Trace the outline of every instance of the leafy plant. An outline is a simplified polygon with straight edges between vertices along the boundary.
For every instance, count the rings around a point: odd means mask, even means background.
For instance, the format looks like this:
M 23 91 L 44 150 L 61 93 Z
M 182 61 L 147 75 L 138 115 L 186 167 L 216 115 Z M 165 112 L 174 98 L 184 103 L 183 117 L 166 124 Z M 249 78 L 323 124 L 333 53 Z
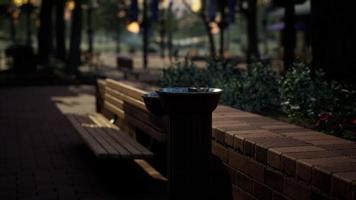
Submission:
M 280 96 L 278 86 L 278 81 L 276 73 L 272 69 L 269 65 L 264 66 L 261 62 L 254 62 L 249 64 L 247 68 L 247 73 L 242 77 L 241 82 L 241 89 L 240 94 L 238 97 L 239 100 L 236 106 L 245 110 L 253 112 L 264 113 L 273 110 L 278 111 L 280 106 Z

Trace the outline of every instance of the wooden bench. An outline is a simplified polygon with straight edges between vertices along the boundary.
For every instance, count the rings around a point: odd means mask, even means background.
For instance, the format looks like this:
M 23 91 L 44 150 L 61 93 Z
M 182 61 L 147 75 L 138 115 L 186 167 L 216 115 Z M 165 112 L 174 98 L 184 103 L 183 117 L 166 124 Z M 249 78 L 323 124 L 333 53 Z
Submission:
M 97 99 L 100 98 L 97 103 L 103 105 L 103 110 L 107 111 L 106 115 L 99 113 L 95 113 L 87 115 L 67 114 L 67 117 L 83 139 L 96 156 L 102 158 L 149 158 L 153 156 L 153 153 L 135 140 L 134 135 L 130 134 L 131 124 L 126 121 L 131 121 L 138 122 L 136 127 L 143 129 L 143 131 L 149 133 L 158 140 L 163 140 L 163 129 L 159 129 L 154 123 L 155 118 L 148 113 L 141 97 L 146 92 L 119 82 L 109 79 L 105 81 L 98 81 L 98 88 Z M 128 106 L 128 111 L 134 110 L 136 112 L 133 116 L 126 112 Z M 141 118 L 140 116 L 136 116 L 137 112 L 149 118 Z M 120 124 L 117 126 L 113 123 Z
M 166 138 L 166 118 L 160 118 L 152 114 L 147 110 L 142 97 L 148 90 L 152 90 L 153 88 L 138 89 L 139 85 L 132 85 L 132 83 L 112 80 L 113 79 L 107 79 L 105 82 L 104 103 L 103 108 L 111 113 L 112 117 L 109 116 L 108 118 L 116 119 L 119 126 L 127 130 L 130 130 L 134 132 L 141 131 L 148 135 L 155 140 L 160 142 L 164 142 Z

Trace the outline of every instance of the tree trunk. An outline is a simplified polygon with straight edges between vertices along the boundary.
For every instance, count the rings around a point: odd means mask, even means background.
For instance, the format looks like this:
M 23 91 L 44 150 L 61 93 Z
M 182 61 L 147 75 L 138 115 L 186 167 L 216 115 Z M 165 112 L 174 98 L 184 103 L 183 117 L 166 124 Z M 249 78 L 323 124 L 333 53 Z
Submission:
M 16 31 L 15 20 L 12 15 L 11 17 L 10 15 L 10 37 L 13 44 L 16 44 L 17 43 L 16 38 Z
M 283 35 L 284 55 L 284 70 L 287 71 L 289 67 L 291 67 L 294 61 L 296 43 L 296 39 L 295 20 L 295 7 L 293 2 L 292 2 L 285 4 L 285 13 L 284 18 L 285 26 Z
M 71 34 L 70 41 L 70 45 L 68 61 L 68 72 L 74 74 L 78 74 L 78 69 L 81 62 L 81 52 L 80 48 L 81 42 L 82 20 L 82 15 L 81 0 L 75 0 L 75 7 L 73 11 L 72 18 Z
M 32 46 L 32 27 L 31 18 L 32 8 L 32 4 L 30 3 L 28 3 L 24 5 L 25 7 L 26 23 L 26 45 L 31 46 Z
M 65 28 L 64 15 L 64 11 L 65 1 L 63 0 L 57 0 L 56 3 L 56 24 L 55 28 L 56 32 L 56 57 L 61 60 L 64 61 L 66 57 L 65 37 Z
M 143 3 L 144 4 L 143 11 L 143 68 L 146 69 L 147 69 L 148 65 L 148 32 L 149 27 L 148 10 L 148 0 L 144 0 Z
M 356 51 L 355 47 L 356 41 L 355 34 L 356 36 L 356 25 L 355 21 L 356 17 L 354 10 L 356 6 L 356 1 L 351 1 L 339 2 L 331 0 L 326 0 L 321 2 L 316 0 L 311 0 L 311 6 L 312 36 L 311 40 L 313 59 L 312 63 L 313 69 L 320 68 L 324 70 L 329 78 L 347 82 L 356 83 L 355 75 L 356 73 Z
M 225 0 L 218 2 L 220 12 L 221 16 L 221 22 L 219 23 L 220 33 L 220 50 L 219 55 L 222 60 L 224 57 L 224 46 L 225 38 L 224 40 L 225 28 L 227 27 L 226 14 L 225 9 L 226 5 Z
M 216 52 L 215 43 L 213 35 L 211 31 L 211 26 L 210 28 L 209 22 L 206 15 L 204 11 L 205 11 L 206 5 L 206 1 L 204 0 L 202 0 L 201 3 L 202 6 L 200 16 L 203 22 L 204 27 L 206 31 L 208 37 L 209 43 L 210 57 L 214 59 L 216 58 Z
M 257 58 L 259 57 L 258 42 L 257 23 L 257 0 L 248 0 L 247 19 L 248 43 L 247 58 L 250 59 L 254 57 Z
M 162 59 L 165 58 L 165 47 L 166 49 L 165 43 L 166 29 L 165 25 L 166 21 L 163 17 L 160 20 L 160 39 L 161 37 L 160 44 L 160 56 Z M 162 11 L 162 16 L 164 16 L 164 11 Z
M 53 46 L 52 41 L 52 17 L 53 1 L 51 0 L 42 0 L 42 2 L 39 16 L 40 20 L 40 25 L 38 35 L 38 46 L 39 64 L 42 64 L 43 66 L 47 66 L 49 65 L 50 57 L 52 50 Z
M 87 27 L 88 43 L 88 52 L 91 56 L 93 54 L 94 44 L 94 33 L 92 21 L 93 8 L 90 4 L 88 7 L 87 14 Z

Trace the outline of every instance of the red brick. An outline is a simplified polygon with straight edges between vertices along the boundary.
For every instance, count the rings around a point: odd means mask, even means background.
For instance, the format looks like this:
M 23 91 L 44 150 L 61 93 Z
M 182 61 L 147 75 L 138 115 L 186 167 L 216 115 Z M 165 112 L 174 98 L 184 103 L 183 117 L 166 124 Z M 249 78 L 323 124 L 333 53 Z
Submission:
M 230 177 L 231 183 L 236 185 L 236 181 L 235 176 L 236 178 L 236 172 L 237 174 L 236 170 L 235 170 L 229 165 L 225 163 L 224 164 L 225 168 L 228 173 Z
M 235 169 L 237 169 L 241 171 L 247 175 L 251 177 L 260 182 L 263 182 L 264 178 L 264 166 L 258 163 L 254 160 L 231 150 L 230 149 L 229 156 L 229 165 Z
M 281 167 L 282 171 L 291 176 L 295 176 L 296 172 L 296 160 L 299 159 L 316 158 L 335 157 L 339 155 L 330 151 L 320 150 L 322 151 L 309 151 L 311 152 L 306 151 L 302 152 L 286 153 L 282 154 L 281 159 Z M 310 148 L 310 150 L 313 150 L 313 148 Z M 314 148 L 317 149 L 321 149 L 319 148 Z
M 225 163 L 229 162 L 228 161 L 229 153 L 228 149 L 220 144 L 219 144 L 215 142 L 213 142 L 212 145 L 212 153 L 217 156 Z
M 283 191 L 284 179 L 283 175 L 275 170 L 267 168 L 265 168 L 264 177 L 264 183 L 268 186 L 280 192 Z
M 282 155 L 288 155 L 286 156 L 292 157 L 296 159 L 303 159 L 320 158 L 325 158 L 338 157 L 341 155 L 334 152 L 325 150 L 320 150 L 322 151 L 316 151 L 304 152 L 300 152 L 286 153 Z
M 236 172 L 235 175 L 236 185 L 237 185 L 244 190 L 250 193 L 253 193 L 253 183 L 255 183 L 251 180 L 252 179 L 248 177 L 242 173 L 238 172 Z
M 352 195 L 353 191 L 354 184 L 356 180 L 356 172 L 342 172 L 344 173 L 339 173 L 333 174 L 331 181 L 331 191 L 333 195 L 339 198 L 345 199 L 350 200 L 348 199 L 353 199 Z
M 216 127 L 213 135 L 215 136 L 213 136 L 217 142 L 224 144 L 225 140 L 225 133 L 222 129 L 218 128 L 217 129 Z
M 317 146 L 326 145 L 338 145 L 342 144 L 340 145 L 349 144 L 353 144 L 353 142 L 345 140 L 339 139 L 330 139 L 326 140 L 322 139 L 323 140 L 311 140 L 307 142 L 309 143 Z
M 234 136 L 235 134 L 231 132 L 226 132 L 225 135 L 225 142 L 224 140 L 225 145 L 229 146 L 230 147 L 234 147 L 234 143 L 233 139 L 234 141 Z
M 286 124 L 278 125 L 269 125 L 261 126 L 261 128 L 269 130 L 273 130 L 286 129 L 296 129 L 301 128 L 301 127 L 294 125 L 290 125 L 292 124 L 284 123 Z
M 252 195 L 244 191 L 238 187 L 237 186 L 233 186 L 233 199 L 236 200 L 256 200 Z
M 330 144 L 324 145 L 320 145 L 318 146 L 327 150 L 336 150 L 351 149 L 355 149 L 356 147 L 356 143 L 349 143 L 345 144 Z
M 227 125 L 215 127 L 213 128 L 218 128 L 224 132 L 230 131 L 245 130 L 255 130 L 256 128 L 252 126 L 244 124 L 242 125 Z
M 275 193 L 277 192 L 273 193 L 272 199 L 275 200 L 289 200 L 289 198 L 288 198 L 284 195 L 280 193 Z
M 295 140 L 290 138 L 282 137 L 273 137 L 269 138 L 255 138 L 251 139 L 256 143 L 255 152 L 256 160 L 258 160 L 260 162 L 267 164 L 267 153 L 269 148 L 286 147 L 304 146 L 308 145 L 306 143 Z
M 352 149 L 352 148 L 350 149 L 340 149 L 332 150 L 335 152 L 340 154 L 341 155 L 347 156 L 350 157 L 356 157 L 356 148 Z
M 330 195 L 326 194 L 314 187 L 310 188 L 312 189 L 311 192 L 311 198 L 309 199 L 316 200 L 327 200 L 331 199 Z
M 283 158 L 285 154 L 297 152 L 298 153 L 316 151 L 320 151 L 324 149 L 313 146 L 297 146 L 295 147 L 286 147 L 274 148 L 270 148 L 267 154 L 267 161 L 269 165 L 277 169 L 279 169 L 283 170 L 289 168 L 288 165 L 291 164 L 289 161 L 292 161 L 294 166 L 292 168 L 294 169 L 293 171 L 287 170 L 286 172 L 290 175 L 295 175 L 295 159 L 293 157 Z M 283 161 L 287 162 L 289 163 L 283 163 Z M 291 171 L 290 172 L 290 173 L 287 172 Z M 280 156 L 283 155 L 282 157 Z M 288 167 L 286 168 L 283 167 Z
M 314 166 L 314 167 L 312 170 L 312 184 L 319 189 L 327 193 L 329 193 L 331 184 L 331 172 L 328 171 L 317 167 L 318 166 Z
M 244 138 L 241 136 L 235 134 L 233 138 L 233 145 L 234 149 L 235 149 L 241 152 L 244 152 Z
M 287 132 L 283 132 L 279 133 L 281 134 L 288 137 L 293 137 L 304 136 L 316 134 L 320 134 L 319 132 L 307 130 L 305 128 L 304 130 L 294 131 L 296 132 L 291 131 Z
M 293 136 L 294 139 L 296 139 L 304 141 L 319 140 L 321 140 L 326 139 L 324 140 L 333 139 L 337 139 L 336 137 L 328 135 L 322 133 L 316 132 L 317 133 L 305 135 Z
M 296 162 L 296 176 L 300 179 L 308 183 L 311 181 L 312 173 L 312 165 L 306 162 L 301 161 L 303 160 L 299 160 L 297 161 Z
M 285 194 L 292 199 L 299 200 L 308 200 L 310 199 L 311 191 L 309 187 L 305 184 L 300 183 L 291 178 L 285 178 L 284 181 L 283 193 Z
M 272 197 L 273 193 L 271 189 L 264 185 L 256 182 L 254 182 L 253 187 L 253 194 L 257 199 L 262 200 L 272 200 Z
M 276 169 L 281 169 L 281 152 L 276 151 L 273 149 L 269 149 L 269 151 L 267 153 L 267 161 L 268 165 Z
M 243 152 L 244 154 L 253 158 L 255 158 L 255 142 L 254 142 L 249 139 L 244 139 L 243 142 Z
M 281 156 L 281 169 L 286 175 L 293 176 L 293 177 L 296 176 L 296 159 L 283 155 L 285 156 Z

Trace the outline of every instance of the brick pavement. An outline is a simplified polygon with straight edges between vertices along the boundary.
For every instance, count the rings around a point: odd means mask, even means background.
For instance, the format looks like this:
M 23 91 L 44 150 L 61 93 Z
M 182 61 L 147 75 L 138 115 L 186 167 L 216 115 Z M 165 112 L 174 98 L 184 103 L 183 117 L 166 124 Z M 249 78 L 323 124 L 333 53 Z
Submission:
M 44 200 L 80 200 L 143 199 L 165 199 L 165 182 L 153 179 L 148 175 L 132 161 L 108 160 L 99 160 L 94 157 L 59 109 L 65 112 L 73 110 L 77 112 L 89 112 L 93 110 L 94 102 L 92 95 L 92 88 L 80 88 L 60 86 L 36 87 L 0 88 L 0 200 L 25 200 L 29 199 Z

